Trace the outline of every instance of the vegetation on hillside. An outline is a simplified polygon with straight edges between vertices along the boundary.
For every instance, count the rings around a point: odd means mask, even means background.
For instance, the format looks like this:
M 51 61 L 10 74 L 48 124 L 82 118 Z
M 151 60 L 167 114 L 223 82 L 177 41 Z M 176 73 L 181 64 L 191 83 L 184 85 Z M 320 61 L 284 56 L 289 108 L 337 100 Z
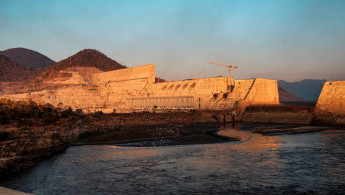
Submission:
M 37 70 L 34 70 L 22 65 L 20 65 L 11 60 L 7 57 L 3 55 L 0 54 L 0 82 L 20 82 L 25 81 L 32 78 L 37 72 Z
M 75 114 L 71 108 L 64 109 L 60 108 L 56 108 L 49 104 L 44 104 L 40 105 L 30 100 L 28 101 L 14 101 L 7 99 L 0 99 L 0 124 L 7 124 L 16 122 L 20 125 L 32 125 L 37 123 L 41 123 L 50 124 L 56 122 L 62 118 L 66 118 Z

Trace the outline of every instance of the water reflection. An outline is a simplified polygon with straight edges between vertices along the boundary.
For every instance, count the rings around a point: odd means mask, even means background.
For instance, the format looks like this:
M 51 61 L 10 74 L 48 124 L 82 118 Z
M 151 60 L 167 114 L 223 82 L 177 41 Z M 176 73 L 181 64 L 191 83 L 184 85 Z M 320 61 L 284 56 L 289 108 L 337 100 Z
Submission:
M 240 130 L 225 125 L 218 134 L 239 137 L 240 141 L 211 144 L 203 144 L 160 147 L 129 147 L 107 146 L 80 146 L 68 148 L 66 152 L 41 163 L 36 167 L 19 176 L 10 179 L 1 183 L 1 185 L 26 192 L 38 194 L 180 194 L 196 193 L 201 194 L 287 194 L 310 193 L 315 192 L 323 194 L 332 193 L 345 193 L 345 182 L 342 178 L 345 174 L 344 160 L 345 152 L 344 144 L 345 138 L 345 133 L 329 131 L 297 135 L 263 136 L 258 134 L 254 134 L 250 131 L 255 124 L 241 124 Z

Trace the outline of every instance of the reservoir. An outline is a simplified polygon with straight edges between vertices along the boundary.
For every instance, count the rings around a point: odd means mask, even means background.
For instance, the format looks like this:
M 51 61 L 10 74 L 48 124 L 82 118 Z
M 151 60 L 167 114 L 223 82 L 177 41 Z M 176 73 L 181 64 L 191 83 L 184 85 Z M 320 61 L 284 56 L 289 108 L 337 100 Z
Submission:
M 170 144 L 162 146 L 158 144 L 138 143 L 111 145 L 94 145 L 72 146 L 62 153 L 44 160 L 34 167 L 20 174 L 1 181 L 0 186 L 35 194 L 192 194 L 288 194 L 314 193 L 319 194 L 345 194 L 345 131 L 339 130 L 330 130 L 318 132 L 301 134 L 270 136 L 264 136 L 250 132 L 254 127 L 268 124 L 242 123 L 238 128 L 234 128 L 230 125 L 221 127 L 219 134 L 225 136 L 233 137 L 239 139 L 220 143 L 177 145 Z

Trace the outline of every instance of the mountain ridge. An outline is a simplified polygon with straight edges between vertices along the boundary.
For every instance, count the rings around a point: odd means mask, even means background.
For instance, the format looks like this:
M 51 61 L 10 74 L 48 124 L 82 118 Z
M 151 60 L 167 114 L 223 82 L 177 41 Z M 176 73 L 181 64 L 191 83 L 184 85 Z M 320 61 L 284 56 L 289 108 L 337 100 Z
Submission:
M 297 96 L 294 95 L 290 93 L 283 88 L 282 87 L 278 87 L 279 99 L 280 102 L 306 102 L 309 100 L 306 100 Z
M 306 100 L 317 101 L 320 94 L 324 84 L 327 80 L 323 79 L 322 80 L 314 79 L 304 79 L 304 80 L 296 82 L 287 82 L 283 80 L 278 80 L 278 86 L 283 88 L 290 93 L 294 95 L 302 98 Z

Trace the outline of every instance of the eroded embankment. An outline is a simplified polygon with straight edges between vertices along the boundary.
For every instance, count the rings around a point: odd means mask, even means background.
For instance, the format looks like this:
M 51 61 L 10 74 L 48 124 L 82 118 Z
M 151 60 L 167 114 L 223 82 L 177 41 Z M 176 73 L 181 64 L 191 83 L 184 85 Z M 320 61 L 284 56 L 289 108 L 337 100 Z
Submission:
M 0 176 L 20 171 L 34 165 L 39 160 L 47 156 L 55 154 L 64 150 L 69 145 L 76 142 L 82 138 L 90 135 L 113 132 L 130 131 L 134 133 L 126 133 L 127 136 L 119 138 L 119 141 L 130 141 L 160 139 L 183 136 L 184 134 L 173 129 L 186 125 L 201 123 L 214 123 L 218 122 L 212 116 L 220 112 L 208 112 L 184 113 L 139 113 L 123 114 L 81 115 L 59 120 L 53 124 L 48 125 L 44 124 L 35 124 L 34 126 L 4 125 L 0 126 Z M 147 131 L 147 129 L 152 129 L 152 131 Z

